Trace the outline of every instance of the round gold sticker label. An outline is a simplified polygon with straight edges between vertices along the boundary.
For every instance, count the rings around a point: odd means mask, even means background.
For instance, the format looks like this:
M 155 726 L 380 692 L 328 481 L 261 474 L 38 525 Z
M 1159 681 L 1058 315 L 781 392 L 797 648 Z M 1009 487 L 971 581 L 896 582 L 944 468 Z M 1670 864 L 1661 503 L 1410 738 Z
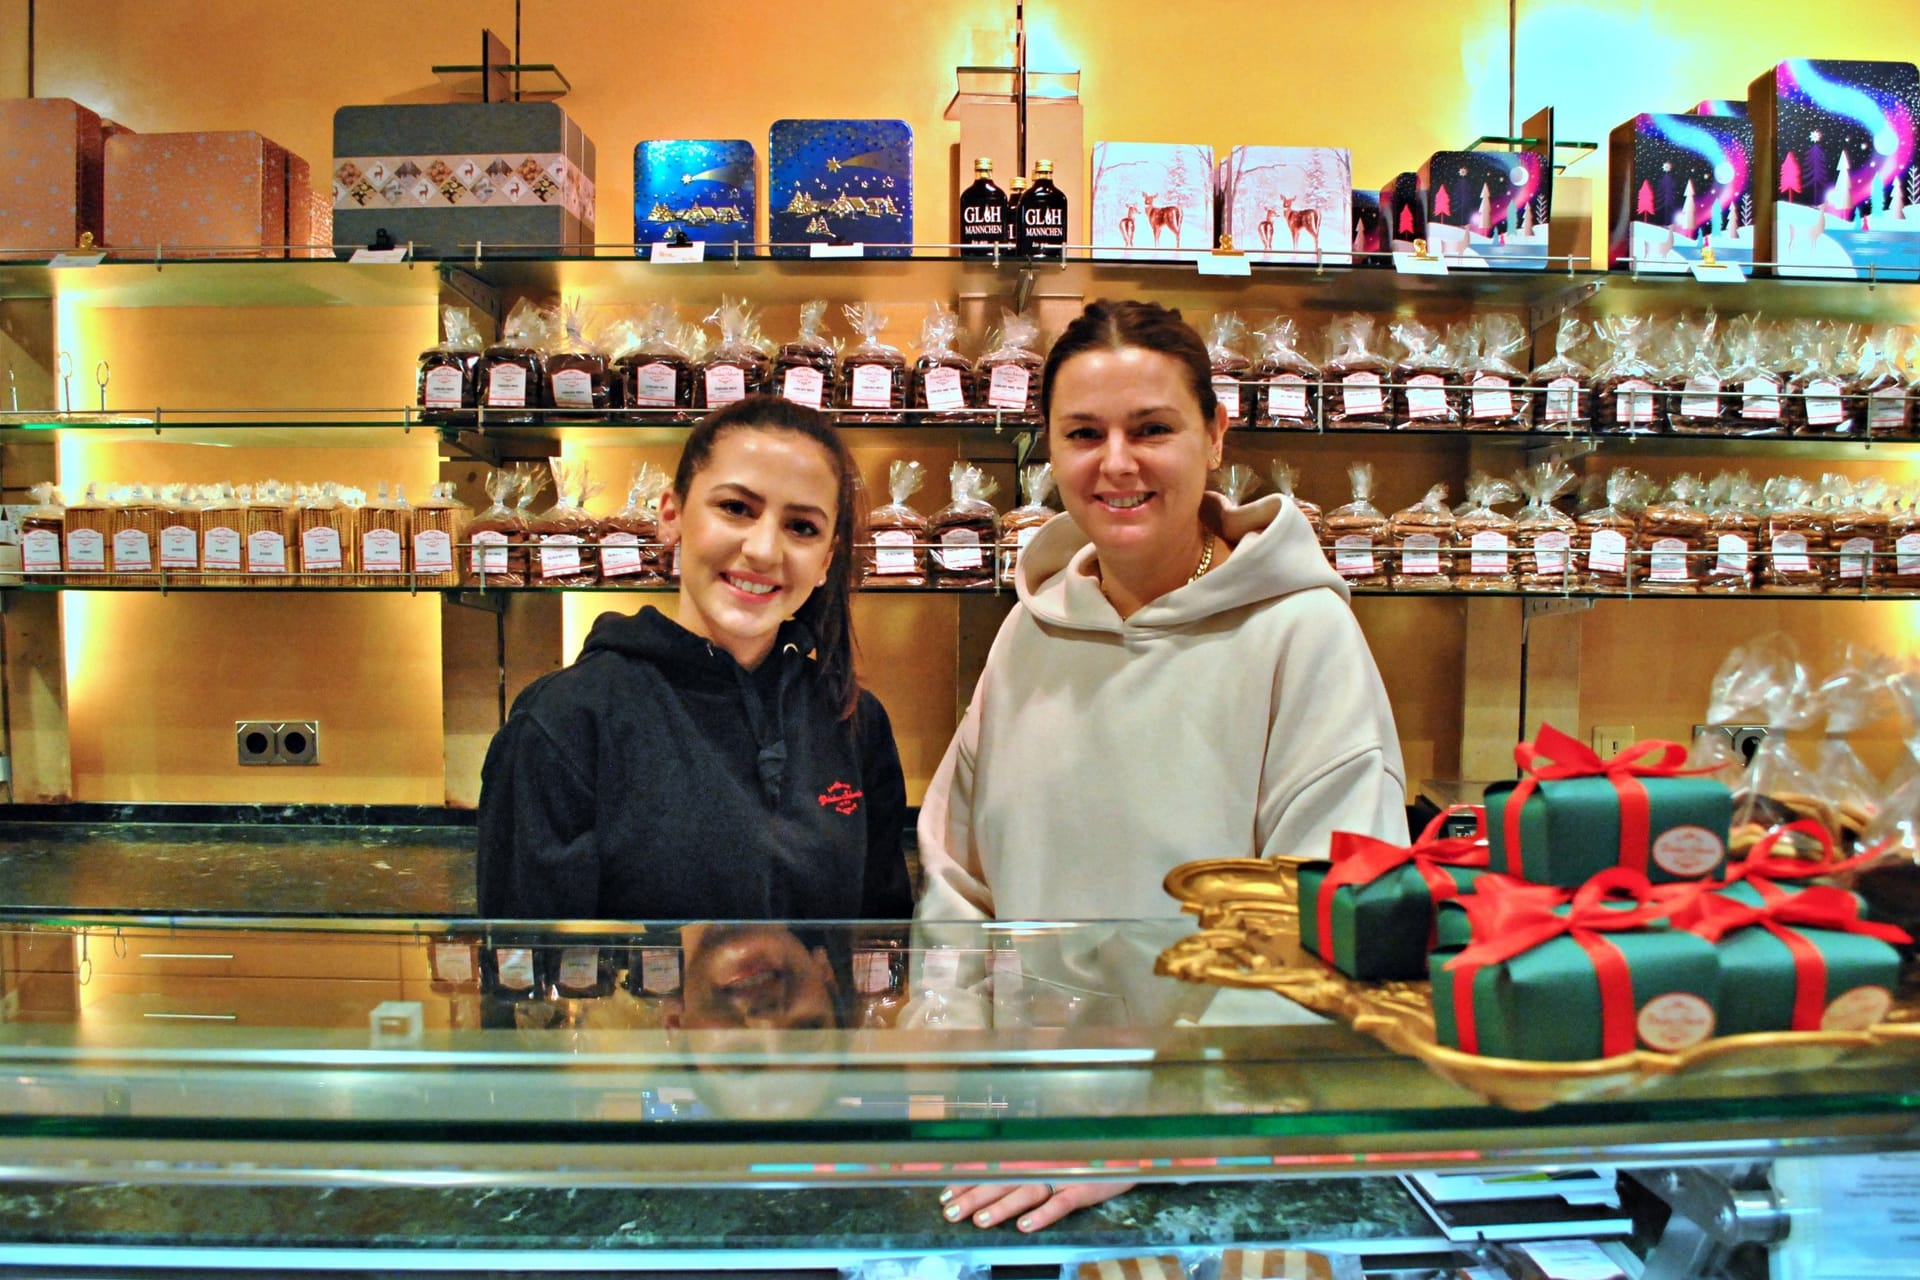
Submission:
M 1698 1043 L 1712 1036 L 1715 1020 L 1713 1010 L 1707 1001 L 1691 993 L 1673 992 L 1654 997 L 1641 1007 L 1637 1021 L 1638 1038 L 1651 1049 L 1672 1053 Z
M 1689 825 L 1671 828 L 1663 832 L 1654 840 L 1651 852 L 1653 861 L 1671 875 L 1684 878 L 1695 878 L 1712 873 L 1723 859 L 1725 852 L 1722 842 L 1712 831 L 1700 826 Z
M 1874 986 L 1860 986 L 1843 993 L 1828 1004 L 1821 1020 L 1820 1029 L 1828 1031 L 1859 1031 L 1866 1030 L 1884 1020 L 1892 1005 L 1892 994 L 1885 988 Z

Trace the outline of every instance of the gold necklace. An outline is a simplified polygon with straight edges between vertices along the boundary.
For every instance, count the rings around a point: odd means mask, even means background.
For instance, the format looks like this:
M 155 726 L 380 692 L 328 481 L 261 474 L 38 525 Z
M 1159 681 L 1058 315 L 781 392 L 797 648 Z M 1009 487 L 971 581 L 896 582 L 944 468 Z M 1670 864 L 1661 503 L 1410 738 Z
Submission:
M 1209 530 L 1205 535 L 1202 555 L 1195 570 L 1188 580 L 1189 583 L 1195 582 L 1209 571 L 1213 559 L 1215 547 L 1215 537 Z

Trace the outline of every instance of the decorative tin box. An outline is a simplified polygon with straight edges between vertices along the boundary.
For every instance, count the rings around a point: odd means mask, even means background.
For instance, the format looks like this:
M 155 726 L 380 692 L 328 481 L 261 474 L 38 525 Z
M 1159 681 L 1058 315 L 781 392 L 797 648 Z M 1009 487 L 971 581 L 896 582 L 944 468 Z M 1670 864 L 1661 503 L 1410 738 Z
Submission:
M 1609 267 L 1657 272 L 1687 272 L 1709 246 L 1719 261 L 1749 264 L 1754 260 L 1754 202 L 1751 188 L 1753 129 L 1746 117 L 1644 113 L 1612 130 L 1610 144 L 1609 223 Z
M 1540 156 L 1530 152 L 1436 152 L 1420 172 L 1420 185 L 1426 201 L 1427 237 L 1431 251 L 1447 254 L 1452 269 L 1479 267 L 1506 270 L 1544 270 L 1549 252 L 1549 199 L 1543 186 Z
M 1350 264 L 1354 242 L 1350 152 L 1343 148 L 1238 146 L 1218 165 L 1215 178 L 1220 207 L 1220 233 L 1231 236 L 1234 247 L 1250 254 L 1257 261 Z
M 1920 72 L 1912 63 L 1796 59 L 1783 62 L 1751 84 L 1748 115 L 1754 130 L 1757 210 L 1756 243 L 1776 262 L 1779 275 L 1843 278 L 1920 279 L 1920 162 L 1916 156 L 1916 123 L 1920 121 Z
M 83 232 L 103 236 L 102 183 L 103 149 L 102 121 L 96 113 L 66 98 L 0 100 L 0 255 L 44 257 L 75 246 Z
M 769 132 L 768 229 L 774 257 L 806 257 L 812 244 L 860 243 L 869 257 L 904 257 L 910 255 L 913 238 L 912 130 L 904 121 L 877 119 L 785 119 L 774 121 Z
M 1355 189 L 1351 194 L 1350 210 L 1353 229 L 1353 249 L 1356 254 L 1386 254 L 1390 248 L 1387 220 L 1383 212 L 1379 192 Z
M 634 147 L 634 243 L 641 256 L 651 255 L 651 246 L 676 233 L 711 246 L 723 246 L 727 255 L 752 256 L 756 222 L 755 153 L 752 143 L 742 140 L 674 140 L 645 140 Z
M 1089 207 L 1089 240 L 1097 256 L 1169 261 L 1194 259 L 1213 248 L 1214 201 L 1213 154 L 1209 145 L 1101 142 L 1093 147 Z
M 1380 192 L 1379 201 L 1391 252 L 1413 252 L 1416 241 L 1426 239 L 1427 227 L 1425 200 L 1418 174 L 1409 172 L 1397 175 Z
M 342 107 L 334 114 L 333 235 L 343 254 L 386 231 L 396 243 L 412 242 L 416 257 L 469 256 L 480 243 L 489 255 L 534 256 L 589 247 L 595 238 L 595 150 L 592 142 L 559 106 L 547 101 Z
M 122 249 L 164 246 L 169 256 L 211 256 L 226 248 L 257 247 L 267 256 L 285 256 L 285 246 L 311 244 L 310 170 L 306 162 L 258 133 L 245 132 L 119 133 L 107 138 L 104 148 L 104 241 Z
M 1724 117 L 1746 117 L 1748 113 L 1748 104 L 1743 100 L 1706 99 L 1696 104 L 1686 113 L 1695 116 Z

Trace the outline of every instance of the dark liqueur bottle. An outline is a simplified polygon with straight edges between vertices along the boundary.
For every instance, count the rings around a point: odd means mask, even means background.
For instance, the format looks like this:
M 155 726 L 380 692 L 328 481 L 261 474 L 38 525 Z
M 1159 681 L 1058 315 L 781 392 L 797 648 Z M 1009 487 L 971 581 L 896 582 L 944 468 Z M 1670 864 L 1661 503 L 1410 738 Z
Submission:
M 991 257 L 1005 252 L 1009 241 L 1008 202 L 1005 194 L 992 178 L 992 161 L 988 157 L 975 160 L 975 180 L 960 196 L 960 240 L 963 257 Z
M 1064 256 L 1068 224 L 1068 198 L 1052 183 L 1053 165 L 1050 160 L 1040 160 L 1036 162 L 1033 184 L 1020 201 L 1017 226 L 1020 252 L 1025 256 L 1044 259 L 1058 259 Z

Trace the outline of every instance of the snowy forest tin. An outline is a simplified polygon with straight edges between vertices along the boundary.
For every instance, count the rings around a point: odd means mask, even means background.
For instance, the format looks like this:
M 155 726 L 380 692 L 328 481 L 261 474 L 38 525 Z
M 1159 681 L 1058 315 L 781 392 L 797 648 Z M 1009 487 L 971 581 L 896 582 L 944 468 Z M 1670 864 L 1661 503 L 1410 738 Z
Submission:
M 1221 234 L 1231 236 L 1234 248 L 1247 252 L 1257 262 L 1350 263 L 1356 245 L 1353 225 L 1350 151 L 1338 148 L 1259 146 L 1235 146 L 1218 166 L 1215 185 L 1220 198 Z

